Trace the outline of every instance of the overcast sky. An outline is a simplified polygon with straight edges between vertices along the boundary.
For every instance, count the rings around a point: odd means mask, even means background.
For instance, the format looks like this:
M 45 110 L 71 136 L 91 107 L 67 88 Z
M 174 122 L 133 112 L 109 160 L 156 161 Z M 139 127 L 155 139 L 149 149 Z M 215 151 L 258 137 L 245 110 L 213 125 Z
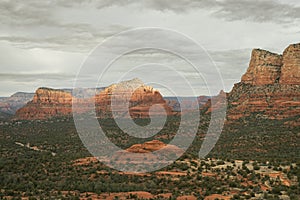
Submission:
M 73 87 L 75 77 L 82 64 L 93 49 L 106 39 L 123 31 L 141 27 L 159 27 L 179 32 L 194 40 L 204 48 L 218 68 L 222 76 L 225 90 L 230 91 L 234 83 L 239 82 L 241 76 L 247 69 L 252 48 L 263 48 L 280 54 L 289 44 L 300 42 L 300 2 L 296 0 L 172 0 L 117 1 L 113 0 L 1 0 L 0 5 L 0 47 L 1 85 L 0 96 L 7 96 L 18 91 L 34 92 L 36 88 L 43 86 L 57 88 L 64 88 Z M 176 75 L 168 70 L 173 67 L 181 75 L 189 80 L 198 95 L 209 93 L 205 88 L 205 81 L 181 59 L 167 52 L 153 51 L 141 51 L 122 56 L 114 65 L 113 69 L 104 75 L 98 86 L 105 86 L 122 79 L 137 77 L 148 83 L 152 82 L 155 87 L 161 90 L 164 95 L 169 96 L 173 93 L 160 86 L 159 80 L 172 83 L 178 90 L 177 95 L 191 95 Z M 191 48 L 180 41 L 172 44 L 172 48 Z M 144 66 L 134 71 L 129 71 L 135 66 Z M 127 45 L 128 41 L 123 44 L 115 44 L 119 48 Z M 165 42 L 168 38 L 156 38 Z M 157 65 L 146 65 L 155 61 Z M 89 85 L 88 75 L 85 82 Z M 205 59 L 199 55 L 198 60 Z M 91 87 L 96 86 L 91 81 Z M 193 54 L 192 47 L 189 52 Z M 157 64 L 169 67 L 161 67 Z M 104 66 L 93 66 L 100 68 Z M 157 71 L 153 74 L 151 70 Z

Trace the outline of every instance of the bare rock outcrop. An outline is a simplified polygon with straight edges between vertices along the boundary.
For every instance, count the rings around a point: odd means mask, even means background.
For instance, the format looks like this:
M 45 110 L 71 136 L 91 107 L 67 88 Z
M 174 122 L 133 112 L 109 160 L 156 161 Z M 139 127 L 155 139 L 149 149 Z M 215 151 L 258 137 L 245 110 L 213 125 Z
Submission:
M 288 84 L 299 85 L 300 83 L 300 43 L 298 44 L 293 44 L 286 48 L 283 54 L 283 65 L 281 69 L 280 85 L 281 84 Z
M 62 90 L 47 88 L 41 88 L 37 89 L 32 100 L 16 112 L 14 119 L 26 120 L 39 119 L 45 119 L 53 117 L 66 116 L 70 115 L 74 112 L 79 113 L 83 113 L 93 111 L 94 108 L 93 103 L 95 103 L 95 106 L 97 117 L 103 118 L 108 117 L 113 117 L 111 110 L 112 99 L 114 97 L 116 116 L 121 117 L 128 116 L 134 118 L 145 118 L 149 117 L 149 111 L 156 116 L 162 115 L 163 114 L 172 115 L 173 113 L 172 109 L 166 103 L 159 91 L 155 90 L 150 86 L 146 86 L 139 79 L 134 79 L 129 81 L 124 81 L 118 84 L 114 84 L 98 92 L 95 96 L 91 96 L 91 89 L 81 92 L 78 98 L 72 97 L 72 90 Z M 76 101 L 77 103 L 76 109 L 72 109 L 72 101 Z M 126 99 L 129 101 L 128 106 L 126 103 Z M 84 94 L 88 92 L 88 95 Z
M 18 110 L 17 111 L 15 115 L 15 119 L 29 120 L 36 119 L 45 119 L 50 118 L 56 116 L 63 116 L 70 115 L 72 112 L 72 93 L 61 90 L 54 89 L 48 88 L 40 88 L 36 90 L 36 91 L 32 101 L 29 102 L 23 107 Z
M 97 95 L 96 96 L 96 105 L 97 115 L 100 117 L 111 117 L 113 111 L 115 116 L 122 117 L 129 113 L 132 118 L 145 118 L 149 117 L 150 108 L 153 115 L 158 116 L 165 114 L 168 115 L 172 115 L 173 113 L 171 107 L 167 105 L 161 94 L 150 86 L 146 86 L 140 79 L 134 79 L 129 81 L 124 81 L 118 84 L 114 84 L 108 87 Z
M 290 46 L 284 51 L 283 55 L 278 55 L 262 50 L 253 50 L 249 67 L 242 79 L 240 83 L 235 84 L 231 92 L 227 95 L 228 105 L 227 116 L 228 120 L 235 120 L 255 114 L 263 118 L 274 119 L 283 119 L 295 116 L 300 115 L 300 44 L 295 44 Z
M 258 49 L 253 49 L 251 59 L 249 67 L 247 71 L 242 77 L 242 82 L 249 84 L 255 85 L 259 85 L 274 84 L 274 83 L 279 81 L 281 71 L 282 63 L 282 56 L 277 54 L 272 53 L 267 51 Z

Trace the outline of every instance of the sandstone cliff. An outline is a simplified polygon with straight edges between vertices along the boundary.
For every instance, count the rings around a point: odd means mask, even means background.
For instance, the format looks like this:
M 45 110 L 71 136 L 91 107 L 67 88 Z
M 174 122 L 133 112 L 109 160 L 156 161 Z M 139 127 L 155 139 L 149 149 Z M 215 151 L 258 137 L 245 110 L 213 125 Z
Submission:
M 280 76 L 281 72 L 282 62 L 282 56 L 263 50 L 257 49 L 253 49 L 251 59 L 249 67 L 247 71 L 242 77 L 242 82 L 247 83 L 253 85 L 260 85 L 273 84 L 279 81 Z
M 281 70 L 281 74 L 280 83 L 283 84 L 288 84 L 299 85 L 300 83 L 300 42 L 299 44 L 295 44 L 291 45 L 284 51 L 283 56 L 283 65 Z
M 276 119 L 282 119 L 295 116 L 300 115 L 300 44 L 290 45 L 284 52 L 283 55 L 279 55 L 263 50 L 257 49 L 253 50 L 249 67 L 247 71 L 243 76 L 240 83 L 235 84 L 231 92 L 227 94 L 228 104 L 227 116 L 228 120 L 234 120 L 254 114 L 256 114 L 263 118 Z
M 125 116 L 129 112 L 130 116 L 134 118 L 142 118 L 149 117 L 149 109 L 153 108 L 151 113 L 157 116 L 166 113 L 168 116 L 173 114 L 171 107 L 168 106 L 160 93 L 149 86 L 144 85 L 139 79 L 134 79 L 130 81 L 125 81 L 118 84 L 114 84 L 104 89 L 100 88 L 96 89 L 97 95 L 90 97 L 92 92 L 96 93 L 95 90 L 88 89 L 84 91 L 80 91 L 80 97 L 76 98 L 72 96 L 71 90 L 62 90 L 47 88 L 39 88 L 35 93 L 33 99 L 17 111 L 14 118 L 17 119 L 27 120 L 38 119 L 45 119 L 53 117 L 72 115 L 72 100 L 78 102 L 80 106 L 77 106 L 75 112 L 80 113 L 91 111 L 91 102 L 95 102 L 95 105 L 97 116 L 101 118 L 108 117 L 112 117 L 111 110 L 112 94 L 114 94 L 116 105 L 117 116 L 121 117 Z M 129 100 L 129 105 L 125 105 L 124 101 L 127 97 Z M 151 107 L 154 105 L 159 105 L 162 109 L 155 107 Z
M 72 96 L 70 92 L 68 92 L 61 90 L 46 88 L 39 88 L 35 93 L 35 94 L 32 101 L 28 102 L 24 107 L 19 109 L 16 113 L 15 115 L 15 119 L 24 119 L 28 120 L 35 119 L 44 119 L 49 118 L 55 116 L 61 116 L 70 115 L 72 111 Z
M 97 95 L 96 96 L 96 108 L 98 117 L 110 117 L 112 110 L 112 104 L 113 106 L 113 110 L 115 115 L 119 117 L 125 116 L 129 112 L 130 116 L 134 118 L 145 118 L 149 117 L 149 110 L 151 107 L 152 115 L 159 116 L 165 113 L 168 115 L 172 115 L 173 113 L 171 107 L 168 106 L 159 91 L 155 90 L 150 86 L 146 86 L 140 79 L 134 79 L 129 81 L 124 81 L 118 84 L 114 84 L 108 87 Z M 161 107 L 156 107 L 153 105 L 158 105 Z

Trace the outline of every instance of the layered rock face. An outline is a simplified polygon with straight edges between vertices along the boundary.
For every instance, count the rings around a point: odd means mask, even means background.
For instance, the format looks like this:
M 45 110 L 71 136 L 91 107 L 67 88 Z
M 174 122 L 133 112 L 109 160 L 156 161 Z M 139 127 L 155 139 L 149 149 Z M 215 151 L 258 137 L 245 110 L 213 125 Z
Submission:
M 235 120 L 244 117 L 249 116 L 256 113 L 264 118 L 275 119 L 282 119 L 300 115 L 300 85 L 284 85 L 276 84 L 269 86 L 257 86 L 241 83 L 235 84 L 233 89 L 228 95 L 228 103 L 229 107 L 227 111 L 227 118 Z
M 15 119 L 23 119 L 27 120 L 38 119 L 44 119 L 61 116 L 71 115 L 72 111 L 78 113 L 84 113 L 94 110 L 93 103 L 95 103 L 97 117 L 103 118 L 108 117 L 112 117 L 112 99 L 114 107 L 114 113 L 116 117 L 121 117 L 144 118 L 149 117 L 149 110 L 153 115 L 157 116 L 165 114 L 169 115 L 173 114 L 172 109 L 168 106 L 160 93 L 149 86 L 144 85 L 140 80 L 135 79 L 130 81 L 125 81 L 118 84 L 114 84 L 104 89 L 99 89 L 95 92 L 101 91 L 96 95 L 91 97 L 91 93 L 96 91 L 94 90 L 88 89 L 84 91 L 80 91 L 78 98 L 73 97 L 70 90 L 61 90 L 46 88 L 40 88 L 36 91 L 32 101 L 28 102 L 25 106 L 17 111 L 15 115 Z M 77 102 L 76 110 L 72 109 L 72 100 Z
M 49 118 L 55 116 L 63 116 L 71 114 L 72 110 L 72 96 L 70 92 L 66 92 L 66 91 L 47 88 L 39 88 L 35 93 L 35 94 L 32 101 L 28 102 L 27 105 L 20 109 L 16 112 L 15 117 L 17 119 L 24 119 L 28 120 L 35 119 L 44 119 Z
M 39 88 L 36 92 L 33 99 L 32 103 L 41 104 L 55 104 L 70 105 L 72 102 L 72 94 L 69 92 L 68 92 L 61 90 L 46 88 Z
M 299 44 L 295 44 L 291 45 L 284 51 L 283 56 L 283 65 L 281 71 L 280 85 L 281 84 L 288 84 L 299 85 L 300 83 L 300 42 Z
M 296 45 L 291 45 L 284 51 L 283 55 L 279 55 L 262 50 L 253 50 L 249 67 L 245 75 L 244 74 L 240 83 L 235 84 L 231 92 L 227 94 L 228 104 L 227 116 L 228 120 L 234 120 L 251 115 L 251 114 L 255 113 L 261 117 L 271 119 L 282 119 L 300 115 L 300 44 L 294 44 Z
M 249 67 L 247 71 L 242 77 L 242 82 L 254 85 L 260 85 L 273 84 L 276 82 L 278 82 L 280 77 L 282 64 L 282 56 L 263 50 L 257 49 L 253 49 L 251 59 Z
M 145 118 L 149 117 L 149 113 L 151 110 L 151 114 L 155 116 L 165 115 L 172 115 L 173 113 L 171 107 L 168 106 L 159 91 L 153 89 L 152 87 L 144 85 L 142 81 L 138 79 L 134 79 L 129 81 L 124 81 L 118 84 L 114 84 L 110 86 L 104 90 L 98 95 L 96 95 L 96 108 L 98 117 L 111 117 L 113 112 L 115 117 L 129 117 L 129 115 L 133 118 Z

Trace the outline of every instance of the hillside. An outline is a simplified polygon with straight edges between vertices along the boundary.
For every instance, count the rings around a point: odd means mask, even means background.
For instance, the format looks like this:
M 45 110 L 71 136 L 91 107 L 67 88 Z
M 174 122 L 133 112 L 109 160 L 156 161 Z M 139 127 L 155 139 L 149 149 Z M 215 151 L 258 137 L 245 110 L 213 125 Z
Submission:
M 33 98 L 34 94 L 32 93 L 18 92 L 8 97 L 1 97 L 0 100 L 0 113 L 3 113 L 0 115 L 4 117 L 14 115 L 17 110 L 22 107 L 29 101 Z

